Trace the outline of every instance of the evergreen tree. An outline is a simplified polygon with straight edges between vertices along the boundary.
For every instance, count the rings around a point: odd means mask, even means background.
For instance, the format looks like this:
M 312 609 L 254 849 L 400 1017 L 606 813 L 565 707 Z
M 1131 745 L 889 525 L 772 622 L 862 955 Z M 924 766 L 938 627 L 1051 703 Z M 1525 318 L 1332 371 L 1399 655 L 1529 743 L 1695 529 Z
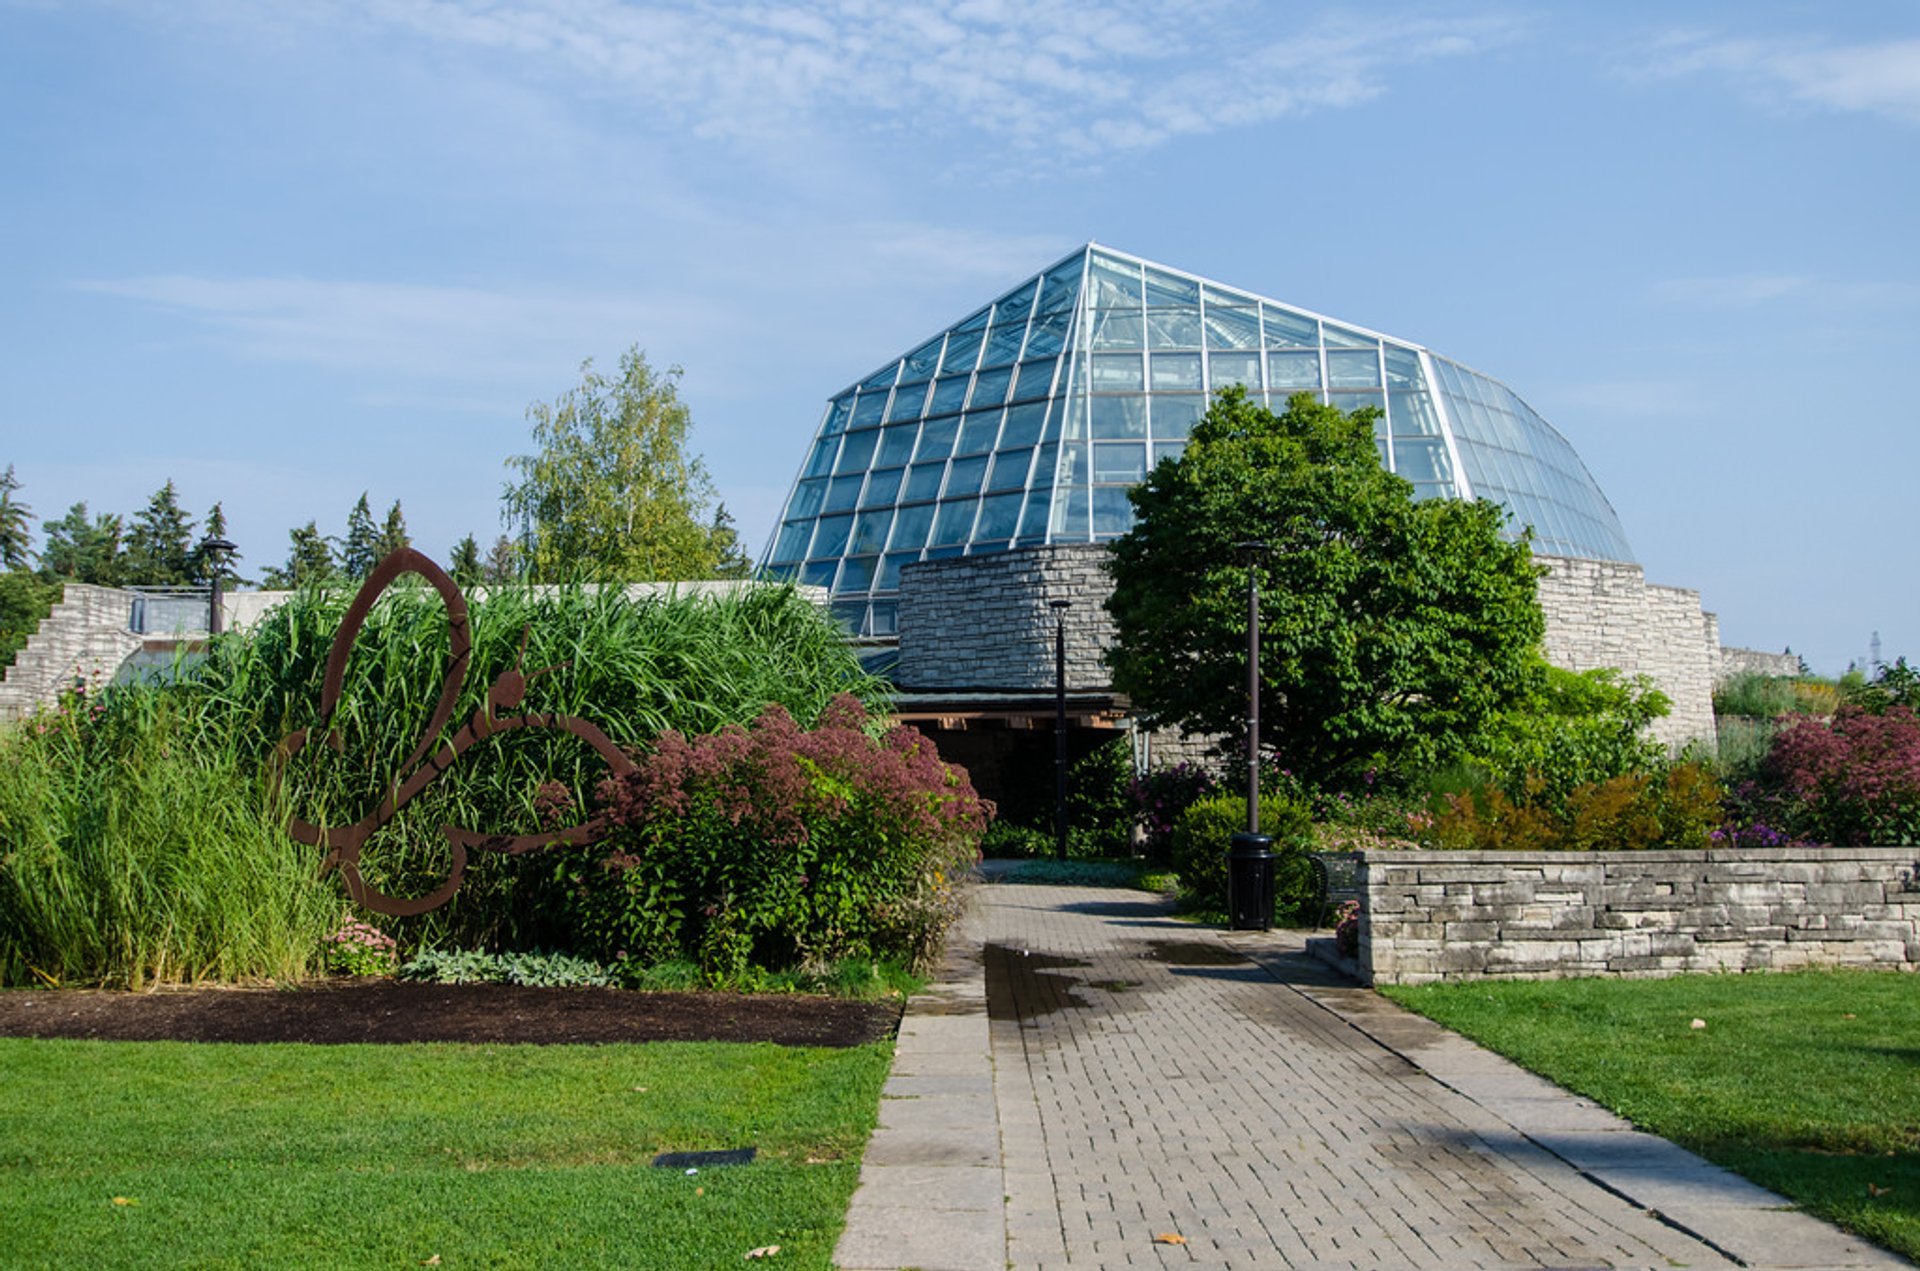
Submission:
M 752 575 L 753 567 L 740 542 L 736 524 L 722 501 L 717 505 L 709 530 L 710 541 L 716 556 L 716 564 L 711 576 L 721 579 L 745 579 Z
M 16 500 L 13 495 L 22 487 L 16 477 L 13 465 L 9 464 L 4 473 L 0 475 L 0 568 L 11 570 L 27 569 L 30 557 L 31 535 L 28 522 L 35 518 L 29 506 Z
M 268 567 L 264 581 L 266 586 L 276 589 L 289 589 L 323 585 L 340 580 L 340 573 L 330 541 L 318 531 L 316 522 L 310 520 L 305 526 L 289 531 L 291 550 L 284 567 Z
M 488 585 L 499 586 L 515 582 L 519 576 L 519 551 L 511 540 L 505 535 L 499 535 L 491 548 L 481 569 L 481 580 Z
M 339 566 L 349 580 L 359 581 L 367 577 L 379 560 L 379 535 L 370 512 L 368 495 L 364 490 L 348 517 L 346 537 L 340 551 Z
M 41 572 L 48 577 L 104 586 L 118 585 L 122 575 L 122 521 L 117 514 L 104 514 L 90 519 L 87 504 L 83 501 L 73 505 L 64 517 L 44 523 L 45 542 L 41 555 Z
M 250 581 L 240 576 L 235 565 L 242 553 L 236 548 L 211 554 L 205 547 L 206 542 L 216 540 L 228 540 L 227 523 L 221 503 L 216 502 L 207 515 L 204 537 L 193 548 L 191 574 L 194 581 L 210 583 L 217 575 L 224 588 L 250 585 Z
M 127 536 L 126 562 L 122 577 L 125 584 L 162 586 L 186 584 L 192 580 L 194 522 L 180 506 L 174 482 L 170 478 L 151 498 L 147 506 L 137 515 Z
M 483 568 L 476 540 L 473 534 L 469 533 L 454 546 L 451 552 L 448 572 L 458 586 L 464 589 L 473 587 L 481 581 Z
M 407 532 L 400 502 L 396 499 L 387 514 L 382 528 L 375 540 L 375 565 L 394 552 L 410 546 L 411 540 Z

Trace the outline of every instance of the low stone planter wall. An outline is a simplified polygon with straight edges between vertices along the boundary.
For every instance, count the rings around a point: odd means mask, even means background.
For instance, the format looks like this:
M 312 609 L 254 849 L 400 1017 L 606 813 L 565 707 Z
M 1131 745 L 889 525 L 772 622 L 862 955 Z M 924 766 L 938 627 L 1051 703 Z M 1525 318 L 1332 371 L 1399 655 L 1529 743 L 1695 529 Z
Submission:
M 1386 984 L 1479 978 L 1550 978 L 1597 975 L 1660 976 L 1693 971 L 1772 970 L 1831 964 L 1912 969 L 1920 962 L 1920 848 L 1808 848 L 1730 851 L 1569 853 L 1370 851 L 1359 853 L 1365 902 L 1358 962 L 1366 982 Z

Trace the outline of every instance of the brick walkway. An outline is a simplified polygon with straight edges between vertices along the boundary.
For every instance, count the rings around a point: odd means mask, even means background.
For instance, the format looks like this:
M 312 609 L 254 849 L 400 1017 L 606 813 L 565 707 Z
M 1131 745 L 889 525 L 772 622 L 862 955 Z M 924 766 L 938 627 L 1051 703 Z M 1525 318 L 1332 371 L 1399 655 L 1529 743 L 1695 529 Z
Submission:
M 1303 995 L 1301 987 L 1335 982 L 1302 955 L 1275 967 L 1285 984 L 1235 946 L 1260 937 L 1227 937 L 1165 917 L 1163 904 L 1126 892 L 1002 886 L 983 888 L 987 985 L 1007 1187 L 1009 1266 L 1459 1267 L 1728 1266 L 1718 1253 L 1603 1190 Z M 1182 1237 L 1184 1244 L 1155 1244 L 1162 1232 Z
M 1130 891 L 987 884 L 952 944 L 936 985 L 909 1005 L 887 1091 L 835 1263 L 848 1271 L 1049 1271 L 1053 1268 L 1876 1267 L 1910 1265 L 1784 1206 L 1784 1202 L 1340 978 L 1306 956 L 1297 933 L 1222 933 L 1169 918 L 1165 901 Z

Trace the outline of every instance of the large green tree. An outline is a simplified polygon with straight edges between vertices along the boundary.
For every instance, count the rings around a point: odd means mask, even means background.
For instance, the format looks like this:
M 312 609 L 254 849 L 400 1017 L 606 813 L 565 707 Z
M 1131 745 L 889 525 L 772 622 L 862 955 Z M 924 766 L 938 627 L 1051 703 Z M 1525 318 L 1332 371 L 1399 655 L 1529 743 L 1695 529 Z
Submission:
M 1182 457 L 1161 463 L 1133 493 L 1136 526 L 1114 543 L 1110 565 L 1115 587 L 1107 606 L 1117 626 L 1117 643 L 1109 656 L 1115 679 L 1147 721 L 1244 747 L 1247 566 L 1238 562 L 1235 544 L 1258 539 L 1272 548 L 1257 567 L 1262 593 L 1261 739 L 1271 754 L 1313 786 L 1337 786 L 1371 767 L 1430 763 L 1461 753 L 1490 714 L 1523 693 L 1543 627 L 1529 547 L 1502 538 L 1502 510 L 1487 503 L 1414 499 L 1412 485 L 1383 469 L 1376 450 L 1370 409 L 1349 415 L 1302 395 L 1276 415 L 1234 388 L 1222 394 L 1196 427 Z
M 536 583 L 587 574 L 613 582 L 710 578 L 727 563 L 729 543 L 724 526 L 710 519 L 715 493 L 702 461 L 688 449 L 691 418 L 677 391 L 679 368 L 656 374 L 637 347 L 621 356 L 617 377 L 603 376 L 585 362 L 580 384 L 552 404 L 535 403 L 528 411 L 536 453 L 511 457 L 506 464 L 518 475 L 504 490 L 504 519 L 517 530 L 525 574 Z
M 73 505 L 64 516 L 43 523 L 44 543 L 40 555 L 42 571 L 47 577 L 106 586 L 118 585 L 122 580 L 124 557 L 122 549 L 123 522 L 117 514 L 90 516 L 87 504 L 83 501 Z

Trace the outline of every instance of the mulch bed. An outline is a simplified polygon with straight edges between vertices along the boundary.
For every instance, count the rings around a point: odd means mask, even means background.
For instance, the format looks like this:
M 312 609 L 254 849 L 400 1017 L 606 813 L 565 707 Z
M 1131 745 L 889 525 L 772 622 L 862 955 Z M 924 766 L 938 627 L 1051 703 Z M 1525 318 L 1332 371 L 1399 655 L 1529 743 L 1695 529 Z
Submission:
M 784 1045 L 846 1047 L 890 1036 L 899 1021 L 900 1005 L 798 995 L 734 995 L 714 993 L 649 993 L 610 989 L 554 989 L 501 985 L 447 985 L 363 979 L 316 982 L 290 989 L 264 988 L 165 989 L 138 993 L 101 990 L 16 990 L 0 992 L 0 1036 L 112 1040 L 330 1044 L 439 1042 L 564 1044 L 663 1041 L 771 1042 Z

